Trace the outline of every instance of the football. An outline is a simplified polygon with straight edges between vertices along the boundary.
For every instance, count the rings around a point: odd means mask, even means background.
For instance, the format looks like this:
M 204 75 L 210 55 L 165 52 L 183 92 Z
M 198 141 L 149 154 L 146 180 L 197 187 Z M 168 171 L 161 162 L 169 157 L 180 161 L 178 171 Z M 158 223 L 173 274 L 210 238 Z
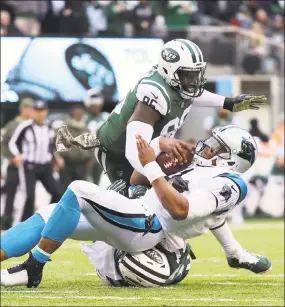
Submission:
M 186 169 L 192 162 L 194 155 L 194 154 L 189 152 L 187 163 L 181 164 L 180 165 L 177 158 L 173 159 L 166 153 L 162 153 L 158 155 L 156 161 L 160 166 L 163 172 L 167 175 L 171 175 L 182 171 Z

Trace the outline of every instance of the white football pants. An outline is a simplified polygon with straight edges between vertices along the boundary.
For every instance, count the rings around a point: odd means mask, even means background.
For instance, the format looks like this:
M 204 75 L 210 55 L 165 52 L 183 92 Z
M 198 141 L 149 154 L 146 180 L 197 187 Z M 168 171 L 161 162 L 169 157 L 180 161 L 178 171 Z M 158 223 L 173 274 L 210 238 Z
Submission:
M 75 181 L 70 184 L 69 188 L 76 196 L 81 209 L 81 216 L 77 227 L 70 237 L 71 239 L 85 241 L 103 241 L 119 250 L 131 252 L 137 252 L 152 248 L 162 240 L 165 236 L 158 219 L 153 213 L 148 211 L 144 206 L 143 202 L 139 199 L 131 200 L 114 191 L 103 189 L 92 183 L 84 181 Z M 41 208 L 36 212 L 40 214 L 46 223 L 51 215 L 56 204 L 52 204 Z

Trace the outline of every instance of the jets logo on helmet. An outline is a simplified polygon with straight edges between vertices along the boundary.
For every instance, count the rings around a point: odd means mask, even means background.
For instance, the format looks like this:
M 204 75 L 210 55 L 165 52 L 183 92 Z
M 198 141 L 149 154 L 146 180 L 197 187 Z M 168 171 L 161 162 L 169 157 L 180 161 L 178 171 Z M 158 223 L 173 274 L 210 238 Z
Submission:
M 162 55 L 161 53 L 162 59 L 163 57 L 165 61 L 168 62 L 174 63 L 179 61 L 180 60 L 180 56 L 179 55 L 176 51 L 171 48 L 167 48 L 162 50 Z
M 148 250 L 144 252 L 144 254 L 154 261 L 159 264 L 163 264 L 163 259 L 159 253 L 158 253 L 153 249 L 149 250 Z
M 181 249 L 178 253 L 168 251 L 162 244 L 158 244 L 157 246 L 149 250 L 137 253 L 122 253 L 116 259 L 116 268 L 124 280 L 129 284 L 133 286 L 146 287 L 159 287 L 177 283 L 184 279 L 187 275 L 190 269 L 190 260 L 189 251 L 190 247 L 187 243 L 185 250 Z
M 178 91 L 183 99 L 188 99 L 198 97 L 203 93 L 205 83 L 206 83 L 205 73 L 206 67 L 206 62 L 204 62 L 202 51 L 196 44 L 189 40 L 183 39 L 178 39 L 170 41 L 164 45 L 158 61 L 158 70 L 161 75 L 171 87 Z

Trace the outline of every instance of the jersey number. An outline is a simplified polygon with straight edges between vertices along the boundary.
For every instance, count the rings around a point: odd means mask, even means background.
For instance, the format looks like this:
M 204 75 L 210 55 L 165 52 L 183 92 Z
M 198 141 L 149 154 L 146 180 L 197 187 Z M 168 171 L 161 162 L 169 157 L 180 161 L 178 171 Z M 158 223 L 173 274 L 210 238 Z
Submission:
M 182 118 L 177 117 L 168 122 L 163 128 L 161 132 L 161 135 L 167 137 L 174 137 L 175 134 L 180 127 L 181 127 L 185 120 L 187 115 L 189 112 L 192 106 L 191 105 L 186 109 L 185 109 L 181 117 Z
M 151 107 L 155 109 L 156 109 L 155 104 L 158 104 L 158 102 L 154 99 L 149 98 L 148 96 L 144 96 L 142 102 Z

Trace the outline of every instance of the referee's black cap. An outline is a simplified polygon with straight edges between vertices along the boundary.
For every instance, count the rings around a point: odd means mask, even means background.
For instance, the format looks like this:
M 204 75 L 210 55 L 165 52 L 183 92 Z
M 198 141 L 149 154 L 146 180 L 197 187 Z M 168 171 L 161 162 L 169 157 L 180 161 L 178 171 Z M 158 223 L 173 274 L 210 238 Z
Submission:
M 33 105 L 33 109 L 37 110 L 41 110 L 48 109 L 48 103 L 46 101 L 42 100 L 38 100 L 34 101 Z

